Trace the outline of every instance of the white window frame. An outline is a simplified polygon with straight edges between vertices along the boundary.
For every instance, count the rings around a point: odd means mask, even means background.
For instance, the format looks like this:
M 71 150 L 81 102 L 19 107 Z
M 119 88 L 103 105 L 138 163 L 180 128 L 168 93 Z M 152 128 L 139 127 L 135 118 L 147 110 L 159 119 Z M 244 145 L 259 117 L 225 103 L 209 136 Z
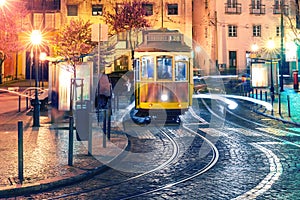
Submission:
M 235 25 L 228 25 L 228 37 L 237 37 L 237 26 Z

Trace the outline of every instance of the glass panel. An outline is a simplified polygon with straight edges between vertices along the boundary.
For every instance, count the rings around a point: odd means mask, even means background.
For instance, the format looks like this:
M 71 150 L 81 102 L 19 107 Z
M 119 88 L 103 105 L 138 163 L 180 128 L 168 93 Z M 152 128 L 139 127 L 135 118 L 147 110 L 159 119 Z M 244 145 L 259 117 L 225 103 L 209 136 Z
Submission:
M 67 5 L 67 16 L 77 16 L 78 14 L 78 9 L 77 5 Z
M 102 16 L 103 14 L 103 5 L 92 5 L 92 15 L 95 16 Z
M 135 80 L 139 81 L 140 79 L 139 73 L 140 71 L 140 62 L 137 58 L 135 61 Z
M 154 78 L 154 58 L 150 56 L 146 56 L 148 57 L 143 57 L 142 60 L 142 78 L 146 78 L 146 79 L 150 78 L 150 79 Z
M 187 80 L 187 76 L 186 78 L 187 72 L 186 73 L 187 67 L 187 63 L 183 61 L 177 61 L 175 64 L 175 80 L 180 81 L 181 81 Z
M 55 28 L 55 17 L 54 13 L 46 13 L 45 16 L 45 27 L 48 28 L 53 28 L 51 29 Z
M 159 56 L 161 57 L 157 57 L 157 75 L 158 79 L 172 79 L 172 57 L 168 56 Z
M 38 28 L 43 27 L 43 14 L 41 13 L 34 13 L 33 17 L 34 19 L 34 23 L 33 21 L 34 27 L 34 29 L 40 29 Z

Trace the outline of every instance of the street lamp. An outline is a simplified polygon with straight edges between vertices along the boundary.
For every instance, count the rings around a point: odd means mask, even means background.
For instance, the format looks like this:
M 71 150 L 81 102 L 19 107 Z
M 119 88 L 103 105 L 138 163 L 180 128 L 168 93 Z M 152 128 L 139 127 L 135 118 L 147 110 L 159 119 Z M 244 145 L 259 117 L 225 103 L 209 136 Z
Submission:
M 44 72 L 43 74 L 44 68 L 44 63 L 46 59 L 47 54 L 45 52 L 41 52 L 40 55 L 39 60 L 40 58 L 41 64 L 41 74 L 42 86 L 44 89 Z
M 4 6 L 6 2 L 6 0 L 0 0 L 0 6 Z
M 34 61 L 35 69 L 35 97 L 33 105 L 34 106 L 33 117 L 33 127 L 39 127 L 40 125 L 40 103 L 38 97 L 38 66 L 37 49 L 40 44 L 41 44 L 42 40 L 42 35 L 40 31 L 38 30 L 33 30 L 30 37 L 32 46 L 33 49 L 34 47 L 34 57 L 35 63 Z
M 268 40 L 267 44 L 266 48 L 267 46 L 267 48 L 271 53 L 270 64 L 271 62 L 270 66 L 270 70 L 271 82 L 270 90 L 272 105 L 273 103 L 275 98 L 274 91 L 274 87 L 273 72 L 273 63 L 272 52 L 275 48 L 275 44 L 273 40 Z

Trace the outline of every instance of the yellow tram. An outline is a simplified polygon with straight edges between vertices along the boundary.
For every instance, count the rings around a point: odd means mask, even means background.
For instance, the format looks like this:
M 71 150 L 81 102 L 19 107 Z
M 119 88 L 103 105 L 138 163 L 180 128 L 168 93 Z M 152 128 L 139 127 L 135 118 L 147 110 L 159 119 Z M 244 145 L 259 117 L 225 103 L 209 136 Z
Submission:
M 188 109 L 192 102 L 193 86 L 193 72 L 191 52 L 191 48 L 184 43 L 182 34 L 176 31 L 162 30 L 143 31 L 143 43 L 135 49 L 134 55 L 135 59 L 134 75 L 135 91 L 135 109 L 138 111 L 136 115 L 159 118 L 162 113 L 166 113 L 166 120 L 169 121 L 180 122 L 179 116 L 183 114 Z

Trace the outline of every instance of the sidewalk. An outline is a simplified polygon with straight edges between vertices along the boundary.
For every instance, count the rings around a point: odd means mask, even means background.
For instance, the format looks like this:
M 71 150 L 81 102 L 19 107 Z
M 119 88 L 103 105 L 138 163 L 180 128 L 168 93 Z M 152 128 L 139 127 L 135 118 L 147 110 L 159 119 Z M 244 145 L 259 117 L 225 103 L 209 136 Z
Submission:
M 103 147 L 103 133 L 101 125 L 98 124 L 94 115 L 92 124 L 93 142 L 92 155 L 88 155 L 88 141 L 76 141 L 76 131 L 74 131 L 73 165 L 69 167 L 68 162 L 69 132 L 67 123 L 62 121 L 51 125 L 47 112 L 41 112 L 40 121 L 40 127 L 32 127 L 32 112 L 29 111 L 19 112 L 15 112 L 5 113 L 0 115 L 0 160 L 2 161 L 0 165 L 0 198 L 15 196 L 69 184 L 84 179 L 91 177 L 105 169 L 107 165 L 123 153 L 128 144 L 127 136 L 117 127 L 112 122 L 111 135 L 111 140 L 106 142 L 106 148 Z M 23 150 L 24 160 L 23 171 L 24 181 L 21 183 L 19 179 L 18 160 L 18 121 L 23 121 Z
M 269 117 L 278 119 L 287 123 L 291 123 L 296 125 L 300 125 L 300 90 L 296 91 L 293 89 L 293 85 L 285 85 L 284 87 L 284 91 L 277 94 L 275 94 L 275 99 L 273 105 L 273 111 L 271 110 L 266 110 L 265 108 L 258 106 L 256 109 L 257 112 L 261 114 L 267 115 Z M 264 88 L 263 93 L 267 92 L 268 96 L 267 95 L 268 101 L 270 104 L 271 102 L 270 97 L 270 93 L 269 89 L 265 89 Z M 264 94 L 262 98 L 265 102 L 265 97 Z M 258 94 L 258 99 L 260 99 L 260 94 Z M 253 94 L 255 98 L 255 96 L 257 95 Z

